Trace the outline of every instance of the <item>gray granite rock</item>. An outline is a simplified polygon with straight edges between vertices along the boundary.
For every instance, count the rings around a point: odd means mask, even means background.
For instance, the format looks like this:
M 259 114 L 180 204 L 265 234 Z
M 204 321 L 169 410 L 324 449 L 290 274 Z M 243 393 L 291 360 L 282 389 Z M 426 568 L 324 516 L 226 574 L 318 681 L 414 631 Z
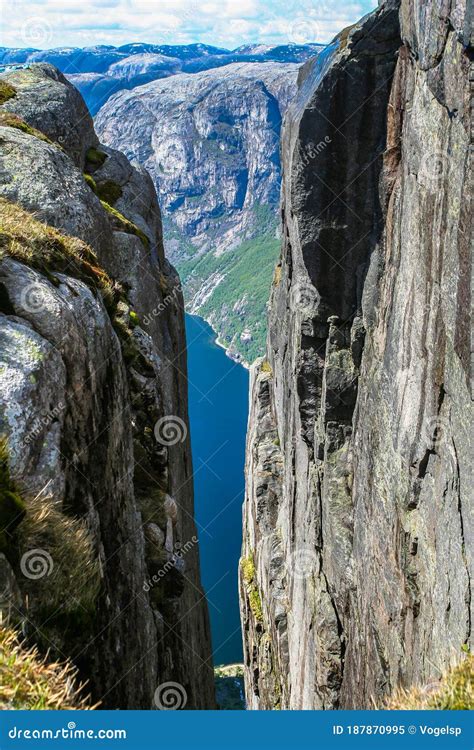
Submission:
M 384 4 L 301 71 L 299 93 L 287 116 L 283 138 L 283 247 L 271 300 L 266 361 L 254 367 L 248 442 L 241 599 L 245 649 L 247 702 L 250 708 L 373 708 L 396 687 L 428 682 L 457 658 L 472 636 L 471 593 L 473 541 L 472 364 L 470 357 L 471 184 L 468 178 L 470 123 L 469 96 L 469 54 L 465 47 L 464 3 L 402 1 L 399 36 L 397 3 Z M 244 577 L 250 558 L 256 571 L 251 584 Z
M 9 475 L 26 508 L 25 518 L 7 538 L 6 559 L 12 569 L 24 604 L 17 607 L 23 629 L 42 648 L 58 658 L 71 658 L 104 708 L 155 708 L 154 695 L 158 685 L 171 681 L 184 685 L 188 708 L 213 708 L 214 693 L 207 605 L 200 585 L 199 557 L 193 513 L 192 466 L 187 423 L 186 357 L 183 306 L 177 275 L 164 256 L 159 208 L 151 180 L 143 170 L 131 166 L 122 154 L 99 145 L 89 119 L 82 134 L 76 117 L 85 110 L 79 96 L 52 66 L 38 66 L 6 76 L 22 92 L 8 102 L 9 108 L 58 141 L 70 122 L 76 122 L 76 136 L 63 142 L 66 151 L 12 127 L 1 127 L 1 197 L 22 207 L 49 226 L 88 242 L 99 266 L 111 276 L 115 301 L 106 300 L 71 264 L 59 269 L 42 264 L 40 239 L 31 262 L 8 256 L 8 235 L 3 235 L 0 267 L 2 367 L 0 371 L 1 434 L 7 438 Z M 112 181 L 122 189 L 115 207 L 135 228 L 107 212 L 82 175 L 85 149 L 94 144 L 107 156 L 105 162 L 93 171 L 97 184 Z M 24 574 L 24 555 L 32 539 L 51 556 L 51 575 L 35 581 Z M 155 583 L 149 581 L 166 560 L 153 542 L 164 540 L 169 518 L 173 521 L 173 544 L 186 550 L 184 561 L 173 562 Z M 155 437 L 155 423 L 171 416 L 180 422 L 183 439 L 166 444 Z M 95 577 L 85 606 L 82 567 L 92 569 Z M 67 578 L 60 572 L 80 559 Z M 0 558 L 1 579 L 11 579 Z

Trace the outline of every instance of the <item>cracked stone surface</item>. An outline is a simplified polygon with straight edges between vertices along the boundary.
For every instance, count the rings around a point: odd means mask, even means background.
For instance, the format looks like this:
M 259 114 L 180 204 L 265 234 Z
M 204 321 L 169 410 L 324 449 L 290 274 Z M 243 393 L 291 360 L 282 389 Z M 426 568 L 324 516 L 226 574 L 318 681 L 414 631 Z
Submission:
M 283 247 L 271 299 L 266 359 L 253 368 L 247 456 L 243 559 L 253 561 L 255 573 L 250 583 L 241 569 L 241 608 L 244 634 L 246 691 L 250 709 L 373 708 L 398 686 L 427 683 L 457 658 L 472 636 L 473 472 L 470 337 L 472 227 L 470 165 L 469 40 L 463 2 L 384 3 L 301 72 L 299 92 L 287 115 L 283 137 Z
M 188 708 L 214 708 L 214 690 L 207 605 L 200 585 L 198 548 L 193 513 L 192 468 L 189 437 L 168 447 L 156 442 L 153 431 L 156 420 L 171 414 L 187 425 L 187 399 L 184 312 L 177 274 L 164 256 L 159 207 L 151 180 L 144 170 L 132 166 L 121 153 L 100 146 L 79 93 L 51 66 L 43 64 L 5 76 L 19 90 L 7 107 L 52 138 L 51 144 L 11 127 L 0 127 L 0 196 L 23 207 L 43 222 L 89 243 L 100 264 L 123 292 L 114 315 L 100 294 L 71 273 L 31 267 L 2 253 L 0 262 L 1 320 L 0 418 L 2 435 L 7 437 L 9 470 L 27 510 L 5 555 L 0 555 L 0 580 L 7 583 L 1 606 L 10 616 L 13 605 L 24 633 L 61 660 L 68 656 L 76 663 L 95 700 L 101 700 L 103 708 L 152 709 L 157 686 L 171 680 L 185 687 Z M 28 522 L 39 493 L 59 528 L 78 529 L 89 539 L 90 565 L 99 571 L 100 580 L 92 611 L 77 611 L 73 626 L 59 615 L 80 593 L 75 576 L 53 593 L 47 581 L 29 581 L 21 571 L 22 524 Z M 145 234 L 145 238 L 120 230 L 83 178 L 86 154 L 91 145 L 102 150 L 106 161 L 94 171 L 95 182 L 114 181 L 122 190 L 114 207 Z M 69 540 L 56 538 L 50 552 L 54 564 L 60 551 L 67 557 Z M 159 586 L 144 586 L 167 563 L 168 572 Z M 175 554 L 184 546 L 187 551 L 183 562 Z M 50 593 L 61 606 L 50 608 Z M 47 552 L 51 535 L 42 540 Z

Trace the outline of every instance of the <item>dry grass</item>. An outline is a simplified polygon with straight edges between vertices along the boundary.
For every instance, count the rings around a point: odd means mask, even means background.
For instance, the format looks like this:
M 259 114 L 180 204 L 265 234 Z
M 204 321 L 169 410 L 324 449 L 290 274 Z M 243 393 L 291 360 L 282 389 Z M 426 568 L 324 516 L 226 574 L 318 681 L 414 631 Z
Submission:
M 31 267 L 39 270 L 48 276 L 55 271 L 67 273 L 80 279 L 93 288 L 101 292 L 108 310 L 114 305 L 117 289 L 115 284 L 98 264 L 97 258 L 89 246 L 77 238 L 66 235 L 39 221 L 32 214 L 0 197 L 0 258 L 5 254 Z
M 348 39 L 349 35 L 352 30 L 357 24 L 352 24 L 343 29 L 336 37 L 339 41 L 339 52 L 345 49 L 348 43 Z
M 46 659 L 40 656 L 36 648 L 30 648 L 21 643 L 14 631 L 0 627 L 0 709 L 37 710 L 89 710 L 98 706 L 91 706 L 89 698 L 83 696 L 84 685 L 77 684 L 77 671 L 71 664 L 47 663 Z
M 15 88 L 5 81 L 0 79 L 0 105 L 4 104 L 7 101 L 15 96 L 17 92 Z
M 277 264 L 274 271 L 273 284 L 276 287 L 280 285 L 282 276 L 282 268 L 281 264 Z
M 408 690 L 397 689 L 384 707 L 391 710 L 474 710 L 474 654 L 468 653 L 459 664 L 445 673 L 438 682 L 434 682 L 425 688 L 415 687 Z
M 100 571 L 96 553 L 87 527 L 81 520 L 64 514 L 52 497 L 40 495 L 31 500 L 26 500 L 26 515 L 18 530 L 18 539 L 21 553 L 37 549 L 45 550 L 50 554 L 53 563 L 51 573 L 37 580 L 23 580 L 23 586 L 31 589 L 30 603 L 34 609 L 39 608 L 44 615 L 57 612 L 63 618 L 69 614 L 79 613 L 83 616 L 94 611 L 100 587 Z

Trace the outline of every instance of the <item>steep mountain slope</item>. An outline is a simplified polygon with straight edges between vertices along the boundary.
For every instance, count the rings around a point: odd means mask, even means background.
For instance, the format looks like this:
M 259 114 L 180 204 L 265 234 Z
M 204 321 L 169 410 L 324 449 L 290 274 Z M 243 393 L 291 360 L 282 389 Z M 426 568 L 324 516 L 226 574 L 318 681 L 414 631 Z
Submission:
M 279 140 L 282 114 L 296 90 L 298 66 L 272 63 L 234 64 L 192 75 L 178 75 L 117 94 L 98 113 L 95 124 L 102 139 L 146 166 L 155 182 L 165 217 L 166 252 L 181 272 L 190 310 L 206 317 L 235 356 L 242 355 L 248 362 L 262 352 L 265 335 L 265 313 L 278 244 L 276 237 L 276 213 L 279 200 L 281 175 L 279 153 Z
M 461 647 L 472 637 L 473 492 L 471 314 L 472 229 L 471 128 L 469 73 L 472 55 L 471 20 L 463 0 L 403 0 L 384 4 L 302 71 L 300 90 L 289 111 L 283 134 L 283 246 L 272 293 L 266 359 L 252 370 L 252 397 L 247 452 L 247 488 L 241 582 L 241 602 L 245 647 L 246 696 L 250 708 L 371 708 L 397 687 L 428 683 L 458 659 Z M 328 148 L 316 148 L 329 135 Z
M 186 356 L 182 298 L 177 275 L 164 256 L 160 214 L 153 184 L 144 170 L 132 167 L 122 153 L 100 146 L 82 97 L 53 66 L 41 64 L 0 77 L 0 303 L 2 366 L 0 370 L 0 605 L 3 616 L 52 657 L 72 660 L 104 708 L 153 708 L 166 700 L 167 682 L 180 683 L 189 708 L 209 708 L 215 705 L 207 608 L 199 580 L 199 556 L 193 514 L 192 469 L 187 423 Z

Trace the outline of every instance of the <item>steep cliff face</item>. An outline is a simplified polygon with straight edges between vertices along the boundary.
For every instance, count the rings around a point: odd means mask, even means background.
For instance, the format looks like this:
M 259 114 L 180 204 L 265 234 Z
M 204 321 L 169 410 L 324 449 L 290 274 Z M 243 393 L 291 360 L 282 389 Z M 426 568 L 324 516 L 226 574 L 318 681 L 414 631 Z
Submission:
M 469 90 L 470 22 L 462 2 L 387 3 L 339 38 L 325 56 L 304 66 L 298 95 L 288 114 L 283 137 L 283 247 L 272 294 L 266 359 L 253 369 L 241 581 L 241 600 L 246 662 L 246 691 L 250 708 L 370 708 L 396 687 L 434 680 L 471 638 L 472 516 L 473 459 L 470 342 L 472 199 L 468 157 L 471 132 Z
M 0 121 L 0 277 L 2 366 L 0 370 L 1 433 L 1 608 L 10 621 L 21 626 L 31 640 L 58 658 L 69 657 L 88 681 L 94 698 L 107 708 L 153 708 L 167 699 L 155 689 L 169 681 L 180 683 L 191 708 L 208 708 L 214 705 L 207 608 L 199 581 L 199 556 L 193 514 L 192 471 L 187 423 L 186 357 L 182 299 L 177 275 L 164 257 L 159 207 L 151 180 L 145 171 L 131 165 L 120 152 L 100 146 L 83 99 L 58 71 L 44 63 L 0 77 Z
M 232 350 L 250 361 L 263 352 L 265 337 L 265 308 L 279 245 L 276 232 L 281 176 L 279 149 L 282 115 L 296 88 L 298 66 L 293 64 L 254 63 L 228 65 L 223 68 L 160 80 L 116 95 L 101 110 L 96 119 L 98 132 L 107 144 L 123 150 L 146 166 L 154 180 L 165 216 L 167 254 L 180 270 L 190 311 L 204 316 Z

